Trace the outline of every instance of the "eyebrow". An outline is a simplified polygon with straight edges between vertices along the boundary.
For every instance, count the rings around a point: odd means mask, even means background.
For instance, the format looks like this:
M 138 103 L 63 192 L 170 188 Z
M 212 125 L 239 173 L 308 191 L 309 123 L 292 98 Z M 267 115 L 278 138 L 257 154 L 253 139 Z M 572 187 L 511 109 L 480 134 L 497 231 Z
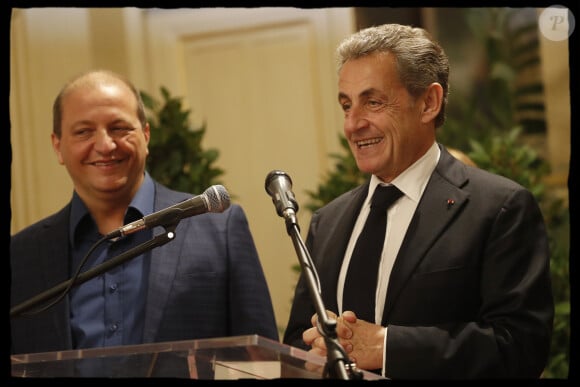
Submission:
M 132 127 L 133 125 L 128 121 L 124 119 L 120 118 L 117 118 L 112 121 L 107 123 L 107 126 L 114 125 L 127 125 Z M 72 124 L 72 127 L 85 126 L 90 126 L 94 124 L 94 121 L 85 119 L 84 119 L 77 121 Z
M 382 92 L 375 88 L 364 89 L 361 93 L 358 94 L 359 97 L 368 97 L 374 94 L 382 94 Z M 339 101 L 343 98 L 350 99 L 345 93 L 341 92 L 340 91 L 338 95 L 338 99 Z

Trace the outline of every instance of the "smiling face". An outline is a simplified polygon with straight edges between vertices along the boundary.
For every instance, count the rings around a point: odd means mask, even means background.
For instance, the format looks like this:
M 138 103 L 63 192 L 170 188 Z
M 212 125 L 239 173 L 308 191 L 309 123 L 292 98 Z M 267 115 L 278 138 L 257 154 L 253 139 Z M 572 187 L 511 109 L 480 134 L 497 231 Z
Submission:
M 364 172 L 374 174 L 386 182 L 390 182 L 423 155 L 435 141 L 434 113 L 439 112 L 441 88 L 436 82 L 417 98 L 412 97 L 399 79 L 395 57 L 389 53 L 376 53 L 347 61 L 339 71 L 339 102 L 344 112 L 344 132 L 359 169 Z
M 51 140 L 59 162 L 66 167 L 72 179 L 76 191 L 86 202 L 95 199 L 112 200 L 128 204 L 143 180 L 146 157 L 148 156 L 149 126 L 143 127 L 137 115 L 137 102 L 135 96 L 123 82 L 114 78 L 94 76 L 75 82 L 63 96 L 61 108 L 62 114 L 60 137 L 53 133 Z

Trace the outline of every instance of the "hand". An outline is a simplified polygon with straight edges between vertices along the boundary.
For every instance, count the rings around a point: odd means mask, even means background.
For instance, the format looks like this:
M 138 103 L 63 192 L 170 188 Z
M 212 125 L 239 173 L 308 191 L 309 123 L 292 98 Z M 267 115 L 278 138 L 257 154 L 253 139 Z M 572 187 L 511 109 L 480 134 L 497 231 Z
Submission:
M 358 368 L 368 370 L 382 369 L 383 364 L 384 340 L 385 328 L 379 325 L 374 324 L 357 318 L 353 311 L 345 311 L 339 318 L 333 312 L 327 311 L 328 317 L 337 321 L 336 331 L 339 342 L 349 356 L 356 364 Z M 306 330 L 303 334 L 303 339 L 306 344 L 312 346 L 311 352 L 315 353 L 322 356 L 326 356 L 327 352 L 326 344 L 324 339 L 316 327 L 318 318 L 315 313 L 311 319 L 313 327 Z
M 326 344 L 323 337 L 318 330 L 317 325 L 318 317 L 316 313 L 311 317 L 311 323 L 314 328 L 310 328 L 303 332 L 303 339 L 306 344 L 312 347 L 308 352 L 319 356 L 326 357 L 327 355 Z M 322 374 L 324 367 L 317 365 L 313 363 L 306 363 L 305 368 L 310 371 L 318 372 Z M 332 320 L 336 320 L 336 314 L 328 310 L 327 311 L 327 317 Z

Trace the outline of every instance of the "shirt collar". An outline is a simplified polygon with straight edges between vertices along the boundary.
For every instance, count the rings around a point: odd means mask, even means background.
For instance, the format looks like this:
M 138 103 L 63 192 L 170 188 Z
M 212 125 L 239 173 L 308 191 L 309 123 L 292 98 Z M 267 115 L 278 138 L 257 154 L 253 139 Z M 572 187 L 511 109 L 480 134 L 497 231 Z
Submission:
M 430 177 L 438 162 L 440 155 L 440 149 L 435 141 L 425 154 L 419 159 L 394 179 L 392 180 L 391 184 L 394 185 L 408 197 L 417 203 L 419 200 Z M 367 202 L 370 202 L 375 189 L 380 184 L 384 184 L 376 175 L 372 175 L 370 180 L 369 191 L 367 197 Z
M 154 209 L 155 188 L 153 180 L 146 170 L 143 182 L 141 186 L 132 200 L 129 207 L 138 211 L 141 216 L 152 213 Z M 74 245 L 76 231 L 79 226 L 85 217 L 90 217 L 88 209 L 76 191 L 74 191 L 71 203 L 70 225 L 69 236 L 71 245 Z M 124 218 L 127 222 L 127 211 Z M 91 217 L 92 224 L 94 224 L 94 222 Z

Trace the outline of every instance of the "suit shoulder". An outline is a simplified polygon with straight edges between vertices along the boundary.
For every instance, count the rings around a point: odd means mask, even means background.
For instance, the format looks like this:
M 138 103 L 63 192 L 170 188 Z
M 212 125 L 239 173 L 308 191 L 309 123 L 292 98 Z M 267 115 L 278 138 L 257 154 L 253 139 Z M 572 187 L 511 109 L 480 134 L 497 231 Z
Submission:
M 366 191 L 368 184 L 363 184 L 341 194 L 317 210 L 316 213 L 325 213 L 329 212 L 332 213 L 338 209 L 343 208 L 347 203 L 351 203 L 354 197 L 355 198 L 362 194 L 361 191 Z
M 456 186 L 474 189 L 493 190 L 497 191 L 505 190 L 510 191 L 527 190 L 522 185 L 511 179 L 485 169 L 475 166 L 468 165 L 451 156 L 443 147 L 441 157 L 434 172 L 440 175 L 443 179 Z
M 69 204 L 57 212 L 35 222 L 20 230 L 12 235 L 11 238 L 12 241 L 16 241 L 29 238 L 35 238 L 37 237 L 46 230 L 50 229 L 52 226 L 66 223 L 68 219 L 68 214 L 70 210 L 70 202 Z
M 155 184 L 155 188 L 156 200 L 160 199 L 172 201 L 178 201 L 186 199 L 195 196 L 191 193 L 174 190 L 154 180 Z
M 527 190 L 524 186 L 517 182 L 505 176 L 495 173 L 479 168 L 466 166 L 468 173 L 469 178 L 473 183 L 478 185 L 487 186 L 491 189 L 497 189 L 518 190 Z
M 183 200 L 185 200 L 195 196 L 202 195 L 200 194 L 194 194 L 186 192 L 174 190 L 158 182 L 155 182 L 157 200 L 161 201 L 166 202 L 166 205 L 171 205 Z M 240 214 L 245 217 L 245 212 L 243 208 L 240 204 L 230 202 L 227 207 L 222 213 L 226 214 L 229 213 Z
M 460 188 L 469 194 L 473 200 L 489 203 L 493 202 L 499 205 L 506 206 L 538 206 L 539 204 L 532 191 L 521 184 L 507 177 L 485 170 L 472 167 L 466 167 L 468 171 L 468 181 Z

